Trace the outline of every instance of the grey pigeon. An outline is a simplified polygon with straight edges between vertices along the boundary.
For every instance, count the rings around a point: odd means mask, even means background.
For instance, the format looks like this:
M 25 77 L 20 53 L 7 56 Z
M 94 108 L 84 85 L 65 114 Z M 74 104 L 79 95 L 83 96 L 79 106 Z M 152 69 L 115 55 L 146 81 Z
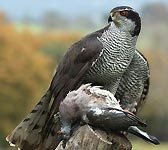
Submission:
M 76 122 L 81 120 L 90 125 L 101 128 L 109 132 L 113 132 L 126 131 L 154 144 L 159 144 L 159 142 L 156 137 L 152 136 L 145 132 L 144 132 L 137 128 L 138 126 L 145 127 L 147 125 L 143 122 L 136 116 L 132 113 L 128 111 L 121 108 L 119 103 L 111 92 L 108 91 L 96 86 L 92 86 L 89 84 L 85 84 L 87 85 L 83 85 L 77 90 L 69 92 L 65 98 L 61 103 L 59 109 L 59 113 L 61 120 L 62 126 L 60 132 L 62 135 L 63 133 L 63 139 L 68 139 L 70 136 L 72 125 Z

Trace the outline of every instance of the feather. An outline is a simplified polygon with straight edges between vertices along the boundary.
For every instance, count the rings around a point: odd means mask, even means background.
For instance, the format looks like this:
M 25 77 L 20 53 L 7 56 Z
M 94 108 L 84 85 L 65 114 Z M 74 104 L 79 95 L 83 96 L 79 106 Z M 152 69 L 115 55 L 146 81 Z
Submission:
M 51 92 L 48 90 L 46 93 L 36 105 L 34 108 L 27 116 L 12 132 L 12 133 L 7 136 L 6 139 L 12 146 L 15 146 L 21 149 L 32 149 L 38 146 L 40 143 L 42 139 L 42 135 L 41 135 L 43 127 L 45 123 L 47 116 L 49 105 L 49 103 L 51 99 Z
M 159 145 L 160 144 L 158 140 L 155 136 L 150 135 L 147 133 L 141 130 L 136 127 L 131 126 L 131 127 L 128 128 L 127 132 L 135 135 L 143 139 L 156 145 Z

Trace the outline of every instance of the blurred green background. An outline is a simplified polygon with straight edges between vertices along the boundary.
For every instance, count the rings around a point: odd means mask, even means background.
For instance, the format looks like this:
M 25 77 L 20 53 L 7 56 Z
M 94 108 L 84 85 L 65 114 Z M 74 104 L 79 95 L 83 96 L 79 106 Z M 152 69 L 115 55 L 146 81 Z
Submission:
M 0 1 L 0 150 L 8 149 L 8 145 L 5 141 L 5 138 L 10 131 L 15 127 L 31 109 L 47 88 L 53 75 L 56 66 L 67 48 L 74 42 L 78 40 L 83 36 L 107 25 L 108 14 L 113 7 L 120 5 L 127 5 L 133 7 L 140 13 L 142 20 L 142 30 L 137 43 L 137 47 L 145 56 L 149 62 L 151 70 L 151 83 L 149 95 L 145 106 L 138 115 L 147 122 L 148 126 L 146 130 L 158 137 L 161 142 L 161 146 L 154 146 L 132 136 L 133 144 L 133 149 L 139 150 L 144 149 L 159 150 L 168 149 L 168 99 L 168 37 L 168 1 L 164 0 L 160 1 L 156 0 L 145 1 L 145 0 L 138 1 L 126 0 L 117 1 L 107 0 L 102 1 L 98 0 L 89 0 L 81 1 L 77 0 L 71 1 L 66 0 L 58 1 L 49 0 L 45 1 L 35 0 L 24 1 L 20 0 L 15 0 L 11 1 L 8 0 L 4 1 Z

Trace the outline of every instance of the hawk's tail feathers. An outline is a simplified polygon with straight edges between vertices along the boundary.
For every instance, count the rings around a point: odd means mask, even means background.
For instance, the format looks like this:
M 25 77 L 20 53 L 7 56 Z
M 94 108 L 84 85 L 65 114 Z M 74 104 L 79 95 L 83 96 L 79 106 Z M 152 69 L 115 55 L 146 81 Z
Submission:
M 127 131 L 129 131 L 127 132 L 135 135 L 143 139 L 156 145 L 159 145 L 160 144 L 158 140 L 155 136 L 150 135 L 147 133 L 141 130 L 134 126 L 130 126 L 132 127 L 129 127 Z
M 33 149 L 39 145 L 42 139 L 42 133 L 41 135 L 42 129 L 46 121 L 47 116 L 49 107 L 49 104 L 52 97 L 52 94 L 50 90 L 49 89 L 46 93 L 40 100 L 36 105 L 34 108 L 26 117 L 12 132 L 12 133 L 7 136 L 6 139 L 10 144 L 11 146 L 15 146 L 21 149 L 27 150 L 28 149 Z

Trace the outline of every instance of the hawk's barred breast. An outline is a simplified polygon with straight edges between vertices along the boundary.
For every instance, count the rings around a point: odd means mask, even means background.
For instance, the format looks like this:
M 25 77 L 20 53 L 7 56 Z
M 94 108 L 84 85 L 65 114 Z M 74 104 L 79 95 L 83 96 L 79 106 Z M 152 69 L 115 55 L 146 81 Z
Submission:
M 106 30 L 105 30 L 101 37 L 97 39 L 102 43 L 103 47 L 101 52 L 99 56 L 92 65 L 88 72 L 84 77 L 85 81 L 102 85 L 103 86 L 107 86 L 107 89 L 114 93 L 112 94 L 115 94 L 116 90 L 117 85 L 118 87 L 118 82 L 116 83 L 117 80 L 121 78 L 122 74 L 123 74 L 130 63 L 133 57 L 135 52 L 135 48 L 137 37 L 133 37 L 127 32 L 121 32 L 112 22 L 110 28 Z M 116 87 L 115 88 L 115 83 L 116 85 Z

